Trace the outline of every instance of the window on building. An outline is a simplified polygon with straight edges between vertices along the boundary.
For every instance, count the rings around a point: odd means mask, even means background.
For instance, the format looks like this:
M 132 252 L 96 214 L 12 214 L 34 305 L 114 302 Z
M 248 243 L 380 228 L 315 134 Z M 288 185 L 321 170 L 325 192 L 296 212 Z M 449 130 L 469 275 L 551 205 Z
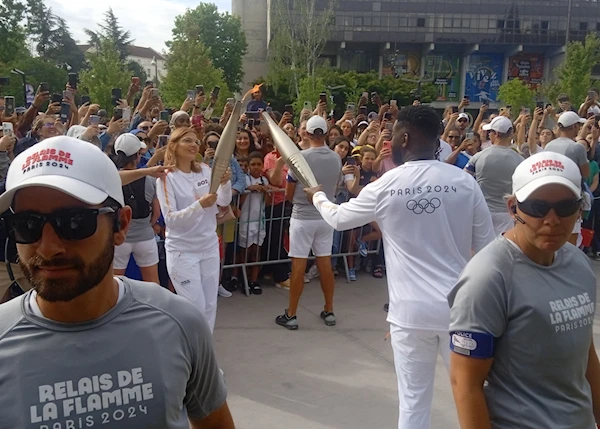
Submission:
M 497 23 L 496 28 L 500 29 L 504 29 L 505 27 L 505 21 L 503 20 L 497 20 Z
M 425 18 L 418 18 L 417 21 L 417 27 L 425 27 Z
M 583 31 L 584 32 L 588 30 L 588 23 L 586 22 L 580 22 L 579 25 L 579 31 Z
M 369 26 L 369 28 L 372 24 L 372 18 L 368 16 L 366 16 L 363 18 L 363 22 L 364 26 Z
M 354 25 L 355 27 L 359 27 L 363 25 L 363 18 L 361 17 L 354 17 Z
M 541 21 L 540 29 L 544 30 L 548 30 L 550 26 L 550 25 L 549 21 Z

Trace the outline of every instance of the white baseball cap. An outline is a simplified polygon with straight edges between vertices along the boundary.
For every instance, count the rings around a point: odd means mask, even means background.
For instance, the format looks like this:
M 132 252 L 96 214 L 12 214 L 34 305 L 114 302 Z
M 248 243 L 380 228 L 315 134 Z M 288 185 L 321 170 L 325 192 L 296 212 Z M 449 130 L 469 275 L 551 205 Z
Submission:
M 115 142 L 114 147 L 115 154 L 116 152 L 121 151 L 127 156 L 131 156 L 136 154 L 142 149 L 146 149 L 146 144 L 139 140 L 139 139 L 136 135 L 129 133 L 120 135 Z
M 496 116 L 490 123 L 483 126 L 482 129 L 486 131 L 492 130 L 497 132 L 503 134 L 507 133 L 513 126 L 513 125 L 510 119 L 504 116 Z
M 109 197 L 118 202 L 121 206 L 125 206 L 122 188 L 122 184 L 116 165 L 97 147 L 68 136 L 58 136 L 46 139 L 24 151 L 14 159 L 9 168 L 6 179 L 6 192 L 0 196 L 0 213 L 8 210 L 12 204 L 15 193 L 21 189 L 36 186 L 49 188 L 57 190 L 90 205 L 97 205 L 102 203 Z
M 561 114 L 558 119 L 558 124 L 559 124 L 566 128 L 566 127 L 570 127 L 577 123 L 581 123 L 582 124 L 586 123 L 586 119 L 582 118 L 575 112 L 571 111 L 568 111 Z
M 457 121 L 461 120 L 462 119 L 467 119 L 465 120 L 469 121 L 469 116 L 465 113 L 460 113 L 458 116 Z
M 512 186 L 514 194 L 519 202 L 525 201 L 534 192 L 541 187 L 550 184 L 556 184 L 565 186 L 571 190 L 577 198 L 581 198 L 582 193 L 581 186 L 582 177 L 578 166 L 569 158 L 561 154 L 547 151 L 544 151 L 529 157 L 519 164 L 515 170 L 512 177 Z
M 324 135 L 327 133 L 328 129 L 327 123 L 325 119 L 320 116 L 316 115 L 313 116 L 307 121 L 306 128 L 307 133 L 312 134 L 317 134 L 317 130 L 321 131 L 320 135 Z

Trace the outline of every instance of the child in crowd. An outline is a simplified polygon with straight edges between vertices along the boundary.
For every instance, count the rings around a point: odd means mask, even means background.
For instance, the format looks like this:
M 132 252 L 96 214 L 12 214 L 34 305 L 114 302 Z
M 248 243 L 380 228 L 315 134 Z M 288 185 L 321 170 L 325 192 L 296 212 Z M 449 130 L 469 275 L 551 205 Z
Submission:
M 241 168 L 245 174 L 248 174 L 249 165 L 249 161 L 248 157 L 237 157 L 238 162 Z
M 249 262 L 260 262 L 261 247 L 266 236 L 265 227 L 265 194 L 271 190 L 268 179 L 263 176 L 264 167 L 262 154 L 258 152 L 254 152 L 248 155 L 248 168 L 249 172 L 246 178 L 246 190 L 251 192 L 242 195 L 240 203 L 241 207 L 241 214 L 239 222 L 239 227 L 238 244 L 241 249 L 238 259 L 238 263 Z M 262 294 L 262 289 L 258 282 L 258 278 L 261 266 L 255 265 L 250 268 L 249 280 L 250 292 L 257 295 Z
M 373 170 L 373 164 L 377 157 L 376 149 L 370 145 L 365 145 L 360 150 L 360 173 L 358 193 L 355 196 L 367 185 L 378 178 L 377 172 Z M 379 228 L 374 224 L 350 231 L 350 237 L 349 242 L 352 247 L 352 251 L 358 250 L 363 258 L 368 257 L 368 247 L 367 243 L 364 239 L 373 240 L 380 238 Z M 355 265 L 355 260 L 354 256 L 348 256 L 349 278 L 352 282 L 357 280 Z M 367 232 L 368 229 L 375 229 L 375 231 L 365 235 L 362 242 L 359 237 Z

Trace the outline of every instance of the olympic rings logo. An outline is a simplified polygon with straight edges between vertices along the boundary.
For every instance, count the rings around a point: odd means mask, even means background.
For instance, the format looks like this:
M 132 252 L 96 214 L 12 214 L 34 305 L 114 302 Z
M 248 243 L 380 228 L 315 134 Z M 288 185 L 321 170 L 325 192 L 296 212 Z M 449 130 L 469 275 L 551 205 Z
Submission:
M 414 213 L 418 215 L 424 213 L 431 214 L 435 212 L 435 210 L 441 207 L 441 201 L 437 198 L 433 198 L 430 200 L 423 198 L 417 201 L 415 200 L 409 200 L 406 205 L 407 209 L 411 210 Z

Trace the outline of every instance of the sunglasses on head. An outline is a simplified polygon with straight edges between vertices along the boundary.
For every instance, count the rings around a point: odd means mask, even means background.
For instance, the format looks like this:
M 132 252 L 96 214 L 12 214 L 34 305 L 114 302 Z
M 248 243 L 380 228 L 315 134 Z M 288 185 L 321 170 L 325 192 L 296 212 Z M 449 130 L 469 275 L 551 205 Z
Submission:
M 567 200 L 559 201 L 555 203 L 550 203 L 540 200 L 528 200 L 516 203 L 521 211 L 529 216 L 537 218 L 542 218 L 548 215 L 549 211 L 553 209 L 558 217 L 568 217 L 573 215 L 581 209 L 581 199 L 571 199 Z
M 100 214 L 117 213 L 118 209 L 116 210 L 110 207 L 104 207 L 98 209 L 84 208 L 68 209 L 49 214 L 43 214 L 32 212 L 27 212 L 12 214 L 4 217 L 4 221 L 8 237 L 15 242 L 19 244 L 33 244 L 40 240 L 45 224 L 49 222 L 58 236 L 65 240 L 82 240 L 91 237 L 97 231 L 97 219 Z

